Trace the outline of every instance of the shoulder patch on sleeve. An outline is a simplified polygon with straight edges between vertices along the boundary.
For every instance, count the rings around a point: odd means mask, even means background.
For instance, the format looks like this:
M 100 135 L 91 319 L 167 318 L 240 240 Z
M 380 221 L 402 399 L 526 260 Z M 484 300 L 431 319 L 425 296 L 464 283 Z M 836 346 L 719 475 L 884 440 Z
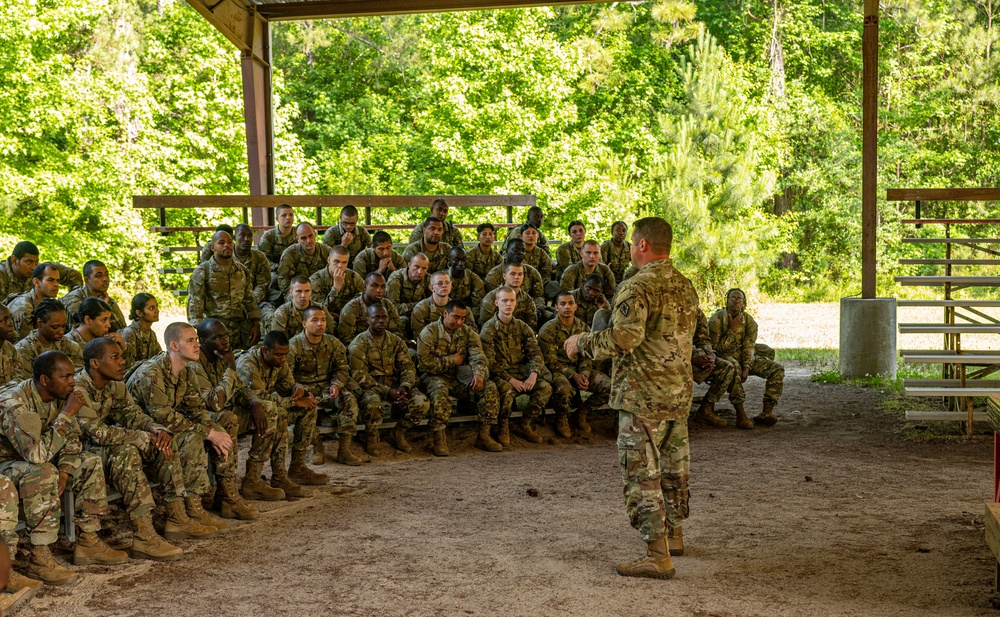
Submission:
M 619 309 L 623 315 L 627 317 L 629 313 L 630 309 L 629 303 L 626 299 L 619 304 Z

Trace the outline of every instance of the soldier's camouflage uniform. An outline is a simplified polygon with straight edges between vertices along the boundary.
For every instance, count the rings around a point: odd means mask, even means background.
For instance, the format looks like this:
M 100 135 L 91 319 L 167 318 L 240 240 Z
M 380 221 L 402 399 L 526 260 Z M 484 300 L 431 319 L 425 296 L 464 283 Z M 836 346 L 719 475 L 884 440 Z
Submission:
M 97 297 L 107 303 L 111 310 L 110 331 L 117 332 L 124 328 L 128 323 L 125 319 L 123 314 L 117 302 L 110 296 L 103 297 L 91 295 L 85 284 L 71 291 L 60 299 L 66 309 L 68 318 L 68 327 L 72 327 L 83 323 L 75 320 L 75 316 L 84 300 L 90 297 Z
M 349 259 L 348 264 L 353 263 L 356 257 L 364 250 L 371 247 L 371 236 L 367 230 L 361 224 L 355 226 L 353 241 L 346 247 L 349 252 Z M 330 247 L 340 245 L 342 239 L 346 232 L 338 221 L 339 224 L 329 227 L 323 236 L 322 242 Z
M 7 303 L 13 320 L 15 337 L 20 340 L 27 336 L 35 326 L 33 318 L 33 312 L 35 308 L 43 299 L 37 295 L 34 289 L 32 289 L 16 296 Z M 67 311 L 67 318 L 70 319 L 69 314 Z
M 262 334 L 268 331 L 274 311 L 274 306 L 268 301 L 270 284 L 272 280 L 271 271 L 271 263 L 265 254 L 258 250 L 251 248 L 248 254 L 242 257 L 234 251 L 233 260 L 241 264 L 247 269 L 254 299 L 257 303 L 260 313 Z
M 502 263 L 503 259 L 502 255 L 491 248 L 490 253 L 484 253 L 481 249 L 479 244 L 467 250 L 466 268 L 478 275 L 481 279 L 485 279 L 488 274 L 493 268 Z
M 531 298 L 536 308 L 542 308 L 545 306 L 544 283 L 539 272 L 534 267 L 527 264 L 522 264 L 524 272 L 522 287 L 528 294 Z M 503 269 L 506 264 L 505 262 L 491 269 L 484 280 L 484 289 L 488 292 L 492 291 L 504 284 L 503 275 Z
M 214 256 L 210 259 L 200 264 L 191 275 L 188 286 L 187 317 L 189 323 L 196 327 L 204 318 L 214 318 L 222 322 L 229 332 L 231 343 L 234 349 L 246 349 L 250 344 L 251 320 L 260 320 L 260 314 L 249 272 L 244 266 L 235 260 L 227 265 L 220 264 Z
M 462 279 L 457 279 L 451 275 L 452 288 L 449 298 L 463 301 L 470 310 L 470 316 L 481 303 L 486 293 L 483 281 L 479 275 L 467 269 Z M 419 334 L 419 331 L 413 334 Z
M 514 317 L 524 321 L 533 332 L 537 327 L 537 313 L 535 305 L 523 286 L 517 290 Z M 495 302 L 498 289 L 494 289 L 487 294 L 483 299 L 479 308 L 478 323 L 484 324 L 498 313 L 498 309 Z
M 418 253 L 422 253 L 428 258 L 429 264 L 427 276 L 441 270 L 447 270 L 448 266 L 448 256 L 451 250 L 452 246 L 442 239 L 434 251 L 429 251 L 421 240 L 415 242 L 406 247 L 402 256 L 405 263 L 409 264 L 412 257 Z
M 579 248 L 575 247 L 572 240 L 568 240 L 560 245 L 557 250 L 556 255 L 557 266 L 553 274 L 556 278 L 561 278 L 562 274 L 569 266 L 582 260 L 581 252 L 582 246 Z
M 44 344 L 39 337 L 37 329 L 31 331 L 27 336 L 16 343 L 15 348 L 23 359 L 27 366 L 31 366 L 36 358 L 45 351 L 56 350 L 65 353 L 70 359 L 76 369 L 83 368 L 82 351 L 77 343 L 65 337 L 51 344 Z
M 735 332 L 731 328 L 731 321 L 726 309 L 720 309 L 709 319 L 709 333 L 711 344 L 718 356 L 731 362 L 737 374 L 733 380 L 729 390 L 729 401 L 735 405 L 744 403 L 746 395 L 738 374 L 744 367 L 749 367 L 749 374 L 766 379 L 763 400 L 777 403 L 783 391 L 784 369 L 782 365 L 774 361 L 774 351 L 765 345 L 756 345 L 758 326 L 753 318 L 744 311 L 744 322 Z
M 610 269 L 615 276 L 615 281 L 622 281 L 626 271 L 631 267 L 631 258 L 630 254 L 631 244 L 627 239 L 623 241 L 621 248 L 615 246 L 613 240 L 608 240 L 601 244 L 601 259 Z
M 586 279 L 589 275 L 585 271 L 582 261 L 571 265 L 563 272 L 560 285 L 560 291 L 571 291 L 575 289 L 582 288 Z M 602 290 L 606 298 L 613 298 L 616 286 L 616 279 L 609 267 L 599 262 L 596 266 L 594 273 L 600 275 L 604 281 Z
M 27 363 L 22 355 L 18 353 L 13 344 L 8 341 L 3 341 L 0 344 L 0 389 L 12 386 L 32 376 L 31 365 Z
M 308 255 L 300 244 L 296 243 L 286 249 L 282 255 L 277 271 L 278 279 L 278 286 L 283 298 L 287 299 L 291 281 L 296 276 L 301 275 L 308 278 L 314 273 L 326 267 L 328 262 L 328 257 L 331 249 L 328 245 L 321 243 L 316 244 L 312 255 Z
M 10 258 L 0 262 L 0 300 L 7 306 L 14 296 L 21 294 L 33 289 L 31 276 L 22 278 L 11 269 Z M 60 275 L 59 286 L 71 290 L 84 284 L 83 278 L 81 273 L 63 264 L 56 262 L 52 262 Z
M 535 268 L 541 277 L 543 282 L 549 282 L 552 278 L 552 268 L 551 255 L 536 245 L 532 250 L 526 250 L 523 262 Z
M 295 307 L 293 301 L 288 301 L 280 306 L 275 312 L 272 322 L 271 331 L 281 331 L 290 339 L 299 333 L 303 331 L 303 311 L 306 309 L 300 310 Z M 311 306 L 318 306 L 323 308 L 326 320 L 328 330 L 332 328 L 336 320 L 325 307 L 315 302 L 311 302 Z
M 19 520 L 19 503 L 20 499 L 16 485 L 8 477 L 0 475 L 0 538 L 7 544 L 9 551 L 9 558 L 12 564 L 15 561 L 19 539 L 16 530 Z
M 515 238 L 520 239 L 524 229 L 526 228 L 526 224 L 521 224 L 510 229 L 503 241 L 501 251 L 505 252 L 510 241 Z M 538 238 L 536 246 L 543 249 L 547 253 L 549 253 L 551 260 L 551 251 L 549 247 L 548 239 L 544 235 L 541 230 L 537 230 L 538 234 Z
M 463 400 L 471 400 L 477 402 L 478 422 L 490 425 L 497 424 L 500 407 L 497 387 L 489 378 L 488 364 L 479 336 L 474 329 L 466 325 L 453 332 L 448 332 L 439 319 L 430 324 L 421 332 L 417 341 L 417 361 L 421 376 L 421 384 L 430 400 L 431 406 L 429 424 L 432 431 L 444 429 L 453 411 L 450 396 Z M 469 385 L 460 381 L 457 376 L 457 368 L 453 360 L 455 353 L 461 353 L 464 359 L 463 366 L 467 366 L 484 379 L 484 388 L 478 392 L 473 391 Z
M 310 276 L 312 292 L 312 297 L 325 306 L 330 314 L 336 319 L 346 303 L 364 292 L 364 279 L 350 268 L 345 271 L 345 278 L 340 290 L 334 290 L 334 280 L 326 267 Z M 328 322 L 328 329 L 332 330 L 336 322 Z
M 4 392 L 0 400 L 0 426 L 4 435 L 0 442 L 0 473 L 18 485 L 31 543 L 35 545 L 49 545 L 57 540 L 60 516 L 59 473 L 66 473 L 69 477 L 65 490 L 75 492 L 76 503 L 75 523 L 83 533 L 97 533 L 100 529 L 100 517 L 108 512 L 105 479 L 100 457 L 82 449 L 80 428 L 75 418 L 62 413 L 66 401 L 56 399 L 47 403 L 43 401 L 33 381 L 29 379 Z
M 710 385 L 709 389 L 703 397 L 703 401 L 717 403 L 725 393 L 731 389 L 733 379 L 738 379 L 738 369 L 733 363 L 717 354 L 715 365 L 712 370 L 700 369 L 692 364 L 694 381 L 699 384 L 708 381 Z M 714 353 L 709 332 L 708 320 L 703 311 L 699 308 L 697 314 L 697 327 L 693 341 L 693 359 Z
M 369 273 L 378 271 L 379 265 L 381 261 L 373 248 L 366 248 L 357 255 L 353 262 L 353 270 L 364 279 Z M 390 258 L 392 265 L 392 270 L 387 271 L 384 275 L 386 279 L 393 271 L 406 268 L 406 262 L 404 262 L 401 255 L 393 249 L 390 254 Z
M 438 306 L 434 301 L 433 297 L 429 297 L 417 303 L 412 312 L 410 324 L 414 339 L 418 338 L 423 329 L 429 324 L 442 318 L 445 310 L 445 306 Z M 474 329 L 478 329 L 471 309 L 468 313 L 465 323 Z
M 386 331 L 379 341 L 368 329 L 357 336 L 349 347 L 349 362 L 352 376 L 359 387 L 360 403 L 367 430 L 376 431 L 381 427 L 383 418 L 382 403 L 388 400 L 388 393 L 391 388 L 410 387 L 410 398 L 403 408 L 399 424 L 402 428 L 411 428 L 427 415 L 430 401 L 417 389 L 416 370 L 405 343 L 400 337 Z
M 537 375 L 535 387 L 530 393 L 528 405 L 523 417 L 532 420 L 542 415 L 545 407 L 552 394 L 551 375 L 546 368 L 533 331 L 525 322 L 515 317 L 507 325 L 500 321 L 499 316 L 495 316 L 487 321 L 481 328 L 481 341 L 491 379 L 497 388 L 500 402 L 500 419 L 508 418 L 511 414 L 517 393 L 509 383 L 510 377 L 524 381 L 533 371 Z
M 357 335 L 368 329 L 369 325 L 367 317 L 367 305 L 362 295 L 347 303 L 341 313 L 336 328 L 336 336 L 344 345 L 346 349 Z M 394 304 L 386 298 L 382 298 L 381 303 L 388 313 L 387 331 L 391 332 L 402 338 L 404 334 L 400 317 Z
M 155 506 L 147 473 L 160 485 L 166 502 L 185 497 L 184 473 L 179 450 L 183 445 L 189 449 L 184 456 L 191 457 L 190 448 L 202 449 L 197 440 L 184 440 L 173 437 L 174 458 L 167 462 L 152 441 L 153 429 L 166 430 L 138 407 L 129 393 L 124 382 L 110 380 L 103 389 L 98 389 L 87 372 L 82 370 L 76 373 L 76 389 L 84 395 L 86 405 L 77 413 L 77 421 L 82 431 L 85 448 L 101 458 L 108 483 L 122 495 L 122 502 L 131 520 L 136 520 L 150 514 Z
M 134 320 L 120 332 L 126 344 L 126 349 L 123 354 L 126 364 L 127 376 L 137 364 L 154 357 L 163 352 L 155 331 L 151 329 L 147 331 L 142 329 L 139 321 Z
M 599 408 L 609 400 L 611 388 L 611 380 L 607 375 L 593 368 L 591 360 L 578 354 L 572 361 L 568 358 L 563 345 L 570 336 L 589 332 L 589 328 L 577 318 L 570 326 L 565 326 L 555 318 L 542 326 L 538 336 L 538 345 L 543 355 L 546 367 L 551 372 L 552 396 L 550 401 L 554 409 L 559 413 L 568 414 L 572 407 L 577 408 L 583 403 L 575 384 L 572 380 L 574 374 L 579 373 L 587 377 L 589 381 L 588 390 L 591 394 L 586 403 L 590 409 Z
M 415 283 L 409 277 L 408 268 L 395 271 L 388 279 L 385 298 L 389 299 L 395 305 L 403 326 L 405 338 L 410 341 L 417 333 L 410 331 L 410 319 L 413 309 L 417 303 L 431 295 L 429 287 L 431 278 L 425 273 L 421 280 Z
M 611 325 L 603 331 L 580 335 L 578 346 L 581 354 L 594 360 L 613 358 L 611 407 L 619 411 L 618 452 L 623 473 L 626 508 L 632 524 L 647 542 L 666 537 L 668 527 L 679 528 L 688 514 L 690 462 L 687 421 L 693 394 L 691 356 L 697 319 L 698 297 L 691 282 L 675 269 L 670 258 L 652 261 L 621 285 L 612 303 Z
M 593 326 L 594 317 L 601 308 L 595 303 L 586 301 L 584 297 L 582 287 L 571 291 L 577 307 L 574 315 L 576 319 L 581 320 L 589 327 Z
M 638 269 L 633 265 L 628 268 L 625 272 L 620 282 L 632 277 L 637 273 L 638 273 Z
M 294 225 L 286 236 L 281 236 L 278 226 L 270 229 L 263 233 L 258 244 L 258 250 L 266 256 L 270 263 L 270 267 L 272 271 L 276 271 L 282 255 L 287 248 L 293 245 L 297 244 L 297 236 Z
M 451 221 L 446 220 L 442 222 L 442 231 L 441 242 L 448 243 L 451 247 L 458 246 L 465 246 L 461 232 L 455 227 Z M 423 239 L 424 224 L 420 223 L 412 230 L 408 242 L 411 244 L 419 242 Z
M 188 363 L 178 375 L 173 374 L 168 353 L 161 354 L 141 364 L 127 380 L 127 389 L 136 403 L 148 415 L 174 435 L 175 459 L 179 461 L 183 471 L 185 491 L 187 495 L 203 495 L 211 488 L 207 474 L 208 456 L 205 445 L 210 430 L 224 431 L 222 427 L 212 419 L 203 401 L 193 363 Z

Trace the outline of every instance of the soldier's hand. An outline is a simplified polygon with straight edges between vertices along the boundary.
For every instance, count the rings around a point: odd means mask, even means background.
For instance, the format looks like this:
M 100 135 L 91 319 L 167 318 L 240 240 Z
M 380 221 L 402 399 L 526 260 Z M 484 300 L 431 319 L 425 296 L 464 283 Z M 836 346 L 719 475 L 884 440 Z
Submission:
M 453 357 L 453 361 L 456 367 L 457 366 L 461 366 L 464 362 L 464 357 L 461 352 L 456 352 L 454 356 Z
M 121 334 L 117 332 L 109 332 L 105 334 L 106 337 L 111 339 L 118 344 L 118 345 L 123 352 L 125 351 L 127 346 Z
M 58 494 L 61 498 L 66 488 L 68 483 L 69 475 L 68 473 L 60 470 L 59 472 L 57 488 L 58 488 Z
M 410 388 L 406 386 L 403 386 L 397 389 L 398 397 L 396 401 L 397 403 L 402 404 L 409 402 L 411 396 L 411 392 Z
M 207 439 L 211 444 L 216 453 L 225 460 L 228 458 L 228 454 L 232 447 L 233 443 L 231 438 L 227 433 L 215 430 L 210 430 Z
M 252 346 L 256 344 L 260 341 L 261 337 L 261 328 L 259 320 L 254 320 L 252 324 L 251 330 L 249 336 L 249 345 Z
M 341 246 L 348 247 L 352 243 L 355 236 L 353 232 L 346 232 L 342 237 L 341 242 Z
M 308 395 L 306 388 L 301 384 L 297 383 L 293 385 L 291 396 L 290 395 L 291 400 L 296 401 L 299 399 Z
M 564 349 L 569 359 L 573 359 L 578 353 L 578 343 L 579 335 L 577 334 L 569 337 L 564 343 Z
M 257 436 L 261 438 L 266 434 L 267 428 L 267 421 L 262 404 L 258 402 L 251 407 L 250 416 L 250 420 L 251 426 L 254 430 Z
M 749 367 L 748 367 L 741 369 L 740 379 L 742 383 L 746 382 L 749 376 Z
M 711 358 L 705 354 L 701 356 L 696 356 L 692 358 L 692 364 L 696 367 L 700 369 L 705 369 L 709 367 L 713 363 Z
M 330 398 L 334 399 L 338 397 L 340 392 L 339 388 L 336 384 L 332 384 L 329 390 L 330 394 Z
M 572 379 L 575 384 L 577 389 L 585 391 L 589 388 L 589 379 L 584 375 L 580 373 L 575 373 L 572 377 Z
M 381 258 L 379 263 L 378 272 L 383 274 L 387 271 L 393 271 L 393 266 L 391 257 Z
M 309 396 L 300 398 L 294 402 L 294 406 L 305 409 L 310 409 L 316 407 L 318 403 L 317 399 L 313 396 Z
M 607 308 L 609 303 L 605 295 L 603 293 L 597 300 L 595 304 L 600 308 Z
M 516 392 L 521 393 L 525 391 L 523 382 L 515 378 L 509 378 L 508 382 Z
M 473 378 L 472 382 L 470 387 L 473 391 L 478 392 L 482 390 L 485 384 L 483 376 L 477 373 Z
M 219 350 L 215 350 L 215 356 L 229 368 L 236 370 L 235 356 L 231 348 L 227 348 L 224 354 Z
M 166 461 L 172 460 L 172 437 L 168 432 L 161 429 L 154 429 L 152 433 L 152 442 L 158 451 L 160 451 Z
M 62 412 L 69 416 L 75 416 L 79 410 L 83 408 L 85 401 L 84 395 L 78 390 L 73 390 L 68 397 Z
M 537 374 L 533 370 L 529 376 L 523 383 L 524 387 L 524 392 L 529 392 L 533 390 L 537 382 Z

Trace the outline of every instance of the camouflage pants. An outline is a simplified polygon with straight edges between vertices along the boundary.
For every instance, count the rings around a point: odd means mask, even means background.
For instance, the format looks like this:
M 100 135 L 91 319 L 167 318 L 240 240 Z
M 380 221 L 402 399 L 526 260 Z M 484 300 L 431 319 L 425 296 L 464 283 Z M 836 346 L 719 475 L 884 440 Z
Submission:
M 647 542 L 666 537 L 667 528 L 680 527 L 688 515 L 689 490 L 688 486 L 690 464 L 687 419 L 660 421 L 647 420 L 635 414 L 619 410 L 619 432 L 617 444 L 623 474 L 626 509 L 631 524 Z
M 538 374 L 534 389 L 530 392 L 528 405 L 523 417 L 528 420 L 532 420 L 542 415 L 546 405 L 552 395 L 552 387 L 547 378 L 551 376 L 544 370 L 545 375 Z M 500 419 L 508 419 L 513 409 L 515 399 L 519 394 L 507 380 L 491 377 L 491 381 L 496 385 L 500 402 L 499 415 Z M 512 377 L 522 380 L 527 379 L 529 373 L 524 366 L 514 369 L 508 369 L 508 374 Z
M 485 380 L 483 390 L 476 392 L 449 375 L 431 375 L 425 374 L 422 378 L 422 385 L 430 400 L 430 409 L 429 426 L 432 431 L 441 430 L 445 428 L 453 412 L 450 395 L 460 400 L 468 400 L 477 402 L 477 418 L 480 423 L 494 425 L 498 423 L 499 407 L 499 399 L 496 385 L 489 379 Z
M 283 465 L 286 460 L 289 447 L 288 425 L 293 424 L 293 434 L 291 442 L 291 449 L 295 452 L 304 452 L 309 448 L 316 434 L 317 428 L 317 408 L 305 409 L 293 406 L 289 410 L 271 401 L 261 401 L 265 408 L 265 413 L 275 413 L 277 418 L 275 437 L 270 456 L 273 468 L 278 463 Z
M 147 475 L 148 472 L 162 488 L 165 500 L 169 501 L 185 496 L 184 471 L 176 456 L 167 462 L 155 446 L 150 442 L 141 448 L 130 444 L 92 447 L 90 451 L 101 458 L 108 484 L 122 495 L 122 502 L 131 520 L 137 520 L 151 513 L 155 505 Z
M 763 400 L 777 403 L 783 391 L 784 367 L 773 360 L 758 355 L 753 358 L 749 368 L 749 375 L 765 378 L 765 387 Z M 744 388 L 737 371 L 729 391 L 729 401 L 734 404 L 743 404 L 746 399 Z M 738 360 L 731 357 L 725 358 L 734 364 L 734 370 L 741 365 Z
M 553 374 L 552 383 L 552 395 L 550 401 L 557 414 L 567 414 L 571 412 L 571 408 L 579 408 L 584 404 L 576 387 L 568 378 L 561 374 Z M 586 407 L 590 409 L 600 407 L 609 401 L 611 389 L 611 381 L 608 376 L 598 371 L 591 370 L 587 376 L 590 381 L 588 391 L 591 395 L 586 402 Z
M 223 480 L 231 478 L 235 479 L 239 460 L 238 449 L 238 436 L 251 430 L 251 419 L 249 409 L 225 409 L 220 412 L 211 412 L 211 417 L 216 422 L 228 433 L 233 442 L 233 449 L 224 460 L 219 457 L 211 446 L 207 446 L 206 450 L 214 463 L 216 477 Z M 251 462 L 267 462 L 274 447 L 278 422 L 278 406 L 262 404 L 267 425 L 263 438 L 257 436 L 255 430 L 248 458 Z
M 19 497 L 17 489 L 13 482 L 5 476 L 0 476 L 0 538 L 8 545 L 10 558 L 13 563 L 17 552 L 18 540 L 16 529 L 19 519 L 18 511 L 19 503 Z
M 708 381 L 710 386 L 702 401 L 717 403 L 732 387 L 734 380 L 738 381 L 739 369 L 729 359 L 717 357 L 714 368 L 709 372 L 694 369 L 694 378 L 697 383 Z
M 204 442 L 197 434 L 191 431 L 186 431 L 173 435 L 173 460 L 178 462 L 182 470 L 185 495 L 205 495 L 211 487 L 207 472 L 208 458 Z M 166 494 L 164 498 L 169 502 L 173 499 Z
M 361 390 L 360 386 L 353 380 L 349 380 L 348 386 L 340 389 L 337 399 L 330 399 L 329 394 L 329 384 L 311 385 L 306 385 L 307 389 L 320 401 L 312 422 L 314 432 L 319 413 L 337 416 L 338 434 L 344 436 L 353 437 L 357 431 L 356 426 L 360 413 L 358 401 L 354 393 Z M 301 449 L 305 450 L 312 441 L 314 434 L 309 439 Z M 293 450 L 300 449 L 293 445 Z
M 410 428 L 416 425 L 421 419 L 427 415 L 430 405 L 427 397 L 415 388 L 411 388 L 411 397 L 405 406 L 393 405 L 393 409 L 401 409 L 402 414 L 398 424 L 404 428 Z M 382 397 L 373 389 L 367 389 L 362 392 L 360 404 L 362 415 L 365 420 L 367 430 L 379 430 L 383 422 Z M 383 386 L 396 387 L 396 384 L 383 382 Z

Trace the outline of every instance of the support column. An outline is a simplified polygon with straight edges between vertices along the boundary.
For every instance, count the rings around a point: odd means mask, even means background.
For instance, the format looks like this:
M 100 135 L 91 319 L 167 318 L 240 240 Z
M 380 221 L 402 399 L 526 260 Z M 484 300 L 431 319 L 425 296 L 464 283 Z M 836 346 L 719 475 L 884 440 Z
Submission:
M 878 94 L 878 27 L 879 7 L 878 0 L 864 0 L 863 65 L 863 159 L 862 182 L 862 298 L 876 298 L 876 269 L 877 204 L 877 167 L 878 163 L 877 146 L 878 116 L 877 112 Z
M 273 145 L 271 47 L 269 22 L 255 14 L 252 23 L 252 49 L 242 51 L 242 74 L 250 191 L 251 195 L 271 195 L 275 192 L 273 157 Z M 273 211 L 266 208 L 252 208 L 252 222 L 254 226 L 274 224 Z
M 880 375 L 891 378 L 895 378 L 897 367 L 897 319 L 895 298 L 841 298 L 840 305 L 839 370 L 843 377 L 852 378 Z

